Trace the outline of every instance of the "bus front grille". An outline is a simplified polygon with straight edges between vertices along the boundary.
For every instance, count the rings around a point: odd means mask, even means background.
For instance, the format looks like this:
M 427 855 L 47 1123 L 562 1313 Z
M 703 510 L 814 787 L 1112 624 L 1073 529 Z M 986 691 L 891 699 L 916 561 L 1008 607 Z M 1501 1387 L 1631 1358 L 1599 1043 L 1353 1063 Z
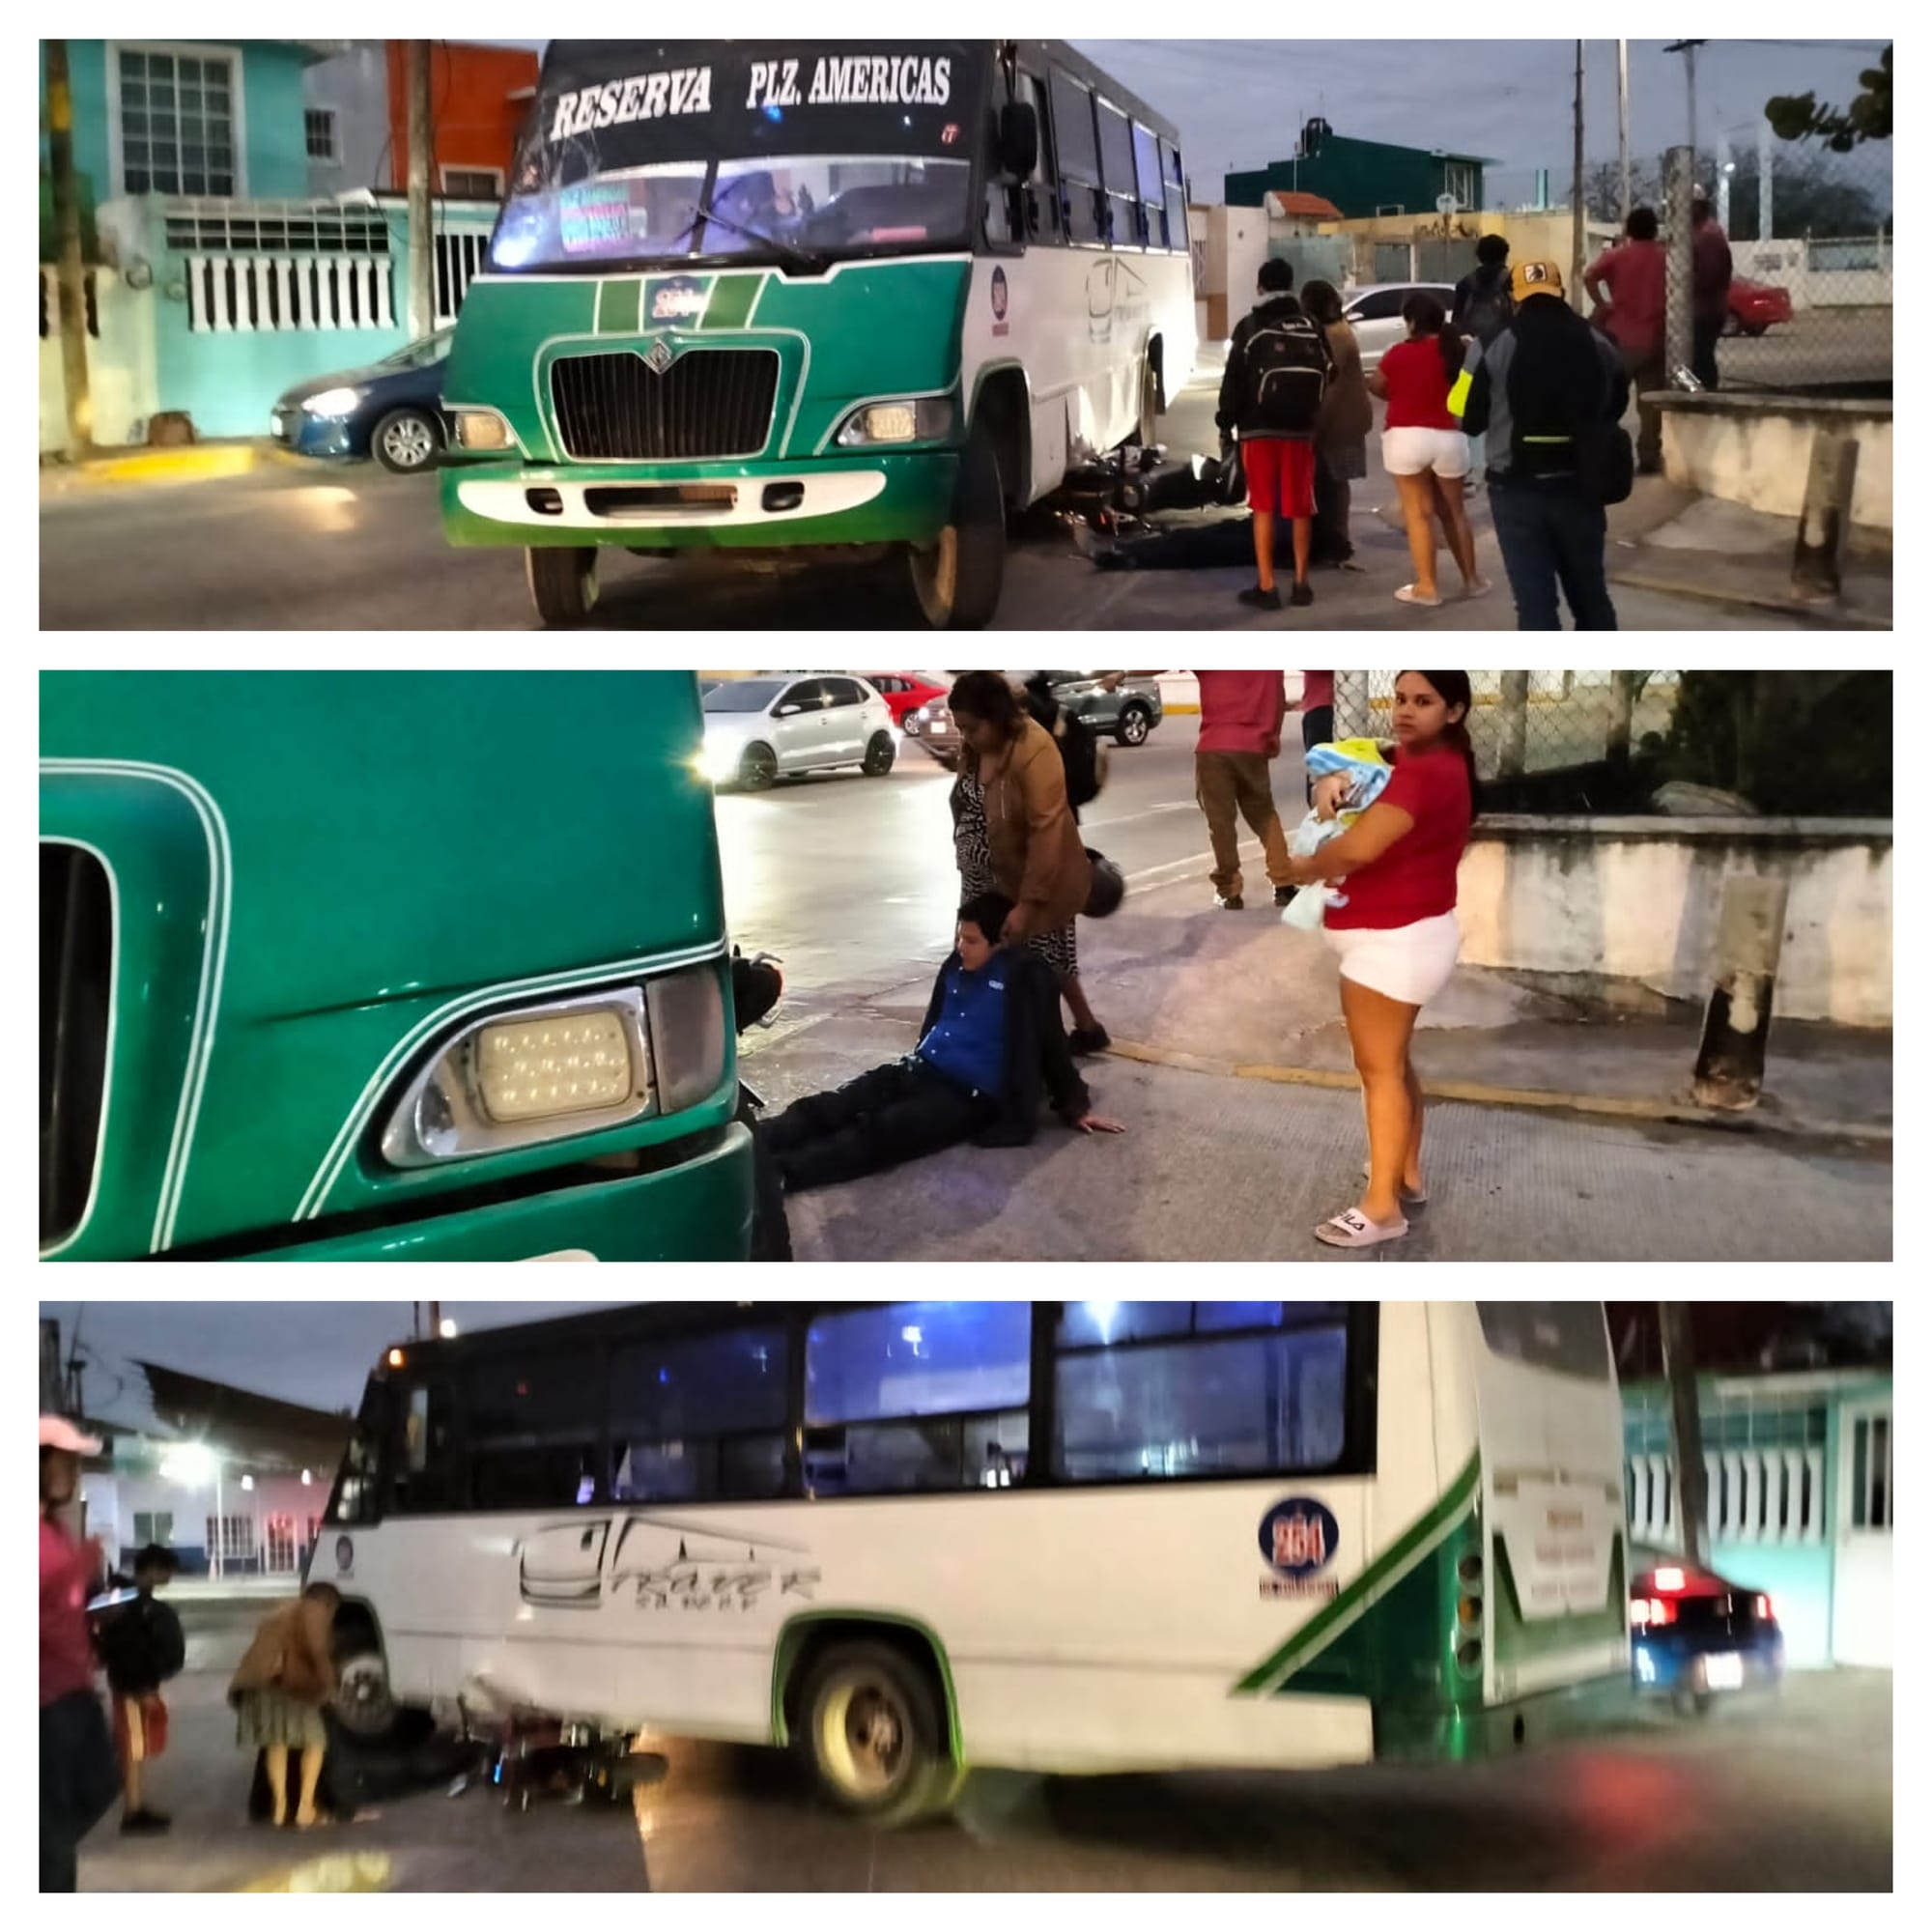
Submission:
M 104 867 L 93 853 L 77 845 L 49 841 L 40 845 L 41 998 L 41 1242 L 43 1249 L 66 1238 L 80 1226 L 93 1188 L 106 1077 L 114 940 L 111 886 Z
M 582 461 L 667 461 L 756 456 L 763 451 L 770 432 L 779 383 L 780 359 L 776 350 L 692 350 L 656 370 L 641 354 L 627 352 L 564 356 L 551 370 L 552 402 L 562 446 L 568 458 Z

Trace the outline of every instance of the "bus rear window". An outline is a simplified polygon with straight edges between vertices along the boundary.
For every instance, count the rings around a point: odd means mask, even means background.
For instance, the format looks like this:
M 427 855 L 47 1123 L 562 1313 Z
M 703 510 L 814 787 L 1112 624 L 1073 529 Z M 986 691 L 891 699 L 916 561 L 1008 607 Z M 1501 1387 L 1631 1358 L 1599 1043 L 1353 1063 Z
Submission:
M 1612 1378 L 1603 1306 L 1597 1302 L 1479 1302 L 1477 1306 L 1485 1342 L 1495 1355 L 1527 1366 L 1601 1382 Z

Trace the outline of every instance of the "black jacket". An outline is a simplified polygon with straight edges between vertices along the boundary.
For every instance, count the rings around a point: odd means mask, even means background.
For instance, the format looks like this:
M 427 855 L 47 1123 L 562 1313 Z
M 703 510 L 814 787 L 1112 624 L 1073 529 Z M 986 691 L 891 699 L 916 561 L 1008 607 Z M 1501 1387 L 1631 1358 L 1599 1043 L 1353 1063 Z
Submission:
M 998 1120 L 976 1139 L 976 1146 L 1028 1146 L 1036 1136 L 1043 1092 L 1063 1120 L 1070 1126 L 1091 1109 L 1091 1096 L 1072 1056 L 1061 1017 L 1060 987 L 1050 967 L 1034 952 L 1019 946 L 1006 956 L 1007 984 L 1005 1071 Z M 961 962 L 955 951 L 939 970 L 919 1037 L 923 1040 L 938 1022 L 943 1009 L 947 973 Z
M 1487 436 L 1486 466 L 1491 479 L 1511 483 L 1567 482 L 1576 473 L 1575 439 L 1579 432 L 1620 422 L 1629 404 L 1630 379 L 1615 345 L 1559 298 L 1536 295 L 1519 306 L 1511 323 L 1485 348 L 1471 345 L 1472 381 L 1463 421 L 1466 434 Z
M 1265 300 L 1236 324 L 1217 403 L 1216 423 L 1222 432 L 1245 440 L 1269 437 L 1313 440 L 1321 394 L 1335 368 L 1325 330 L 1307 315 L 1293 294 L 1282 294 Z M 1280 363 L 1262 369 L 1249 350 L 1257 333 L 1287 334 L 1304 380 L 1286 384 Z M 1279 400 L 1284 389 L 1292 389 L 1284 408 Z
M 132 1697 L 152 1692 L 182 1671 L 185 1663 L 185 1637 L 179 1618 L 170 1606 L 147 1595 L 103 1618 L 95 1640 L 112 1691 Z

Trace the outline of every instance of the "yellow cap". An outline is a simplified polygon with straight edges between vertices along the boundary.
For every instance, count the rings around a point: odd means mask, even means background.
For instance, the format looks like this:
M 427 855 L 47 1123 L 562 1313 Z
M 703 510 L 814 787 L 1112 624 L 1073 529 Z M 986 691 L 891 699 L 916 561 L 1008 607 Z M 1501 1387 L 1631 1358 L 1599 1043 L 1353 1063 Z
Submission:
M 1561 271 L 1555 263 L 1546 260 L 1533 260 L 1516 264 L 1512 270 L 1512 296 L 1519 304 L 1530 296 L 1547 295 L 1562 298 L 1564 292 Z

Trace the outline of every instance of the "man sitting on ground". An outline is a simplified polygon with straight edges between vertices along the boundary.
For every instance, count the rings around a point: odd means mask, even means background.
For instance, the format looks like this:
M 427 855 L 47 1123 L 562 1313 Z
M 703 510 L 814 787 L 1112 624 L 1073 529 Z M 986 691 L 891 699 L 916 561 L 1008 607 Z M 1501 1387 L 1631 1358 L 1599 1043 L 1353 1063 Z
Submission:
M 955 950 L 939 971 L 918 1045 L 912 1056 L 867 1072 L 833 1092 L 798 1100 L 768 1125 L 766 1139 L 785 1189 L 792 1193 L 858 1179 L 970 1140 L 982 1147 L 1031 1144 L 1037 1129 L 1042 1089 L 1065 1123 L 1084 1133 L 1121 1133 L 1123 1127 L 1095 1114 L 1061 1024 L 1059 987 L 1046 962 L 1024 946 L 1008 952 L 998 941 L 1013 905 L 997 893 L 972 898 L 959 912 Z

